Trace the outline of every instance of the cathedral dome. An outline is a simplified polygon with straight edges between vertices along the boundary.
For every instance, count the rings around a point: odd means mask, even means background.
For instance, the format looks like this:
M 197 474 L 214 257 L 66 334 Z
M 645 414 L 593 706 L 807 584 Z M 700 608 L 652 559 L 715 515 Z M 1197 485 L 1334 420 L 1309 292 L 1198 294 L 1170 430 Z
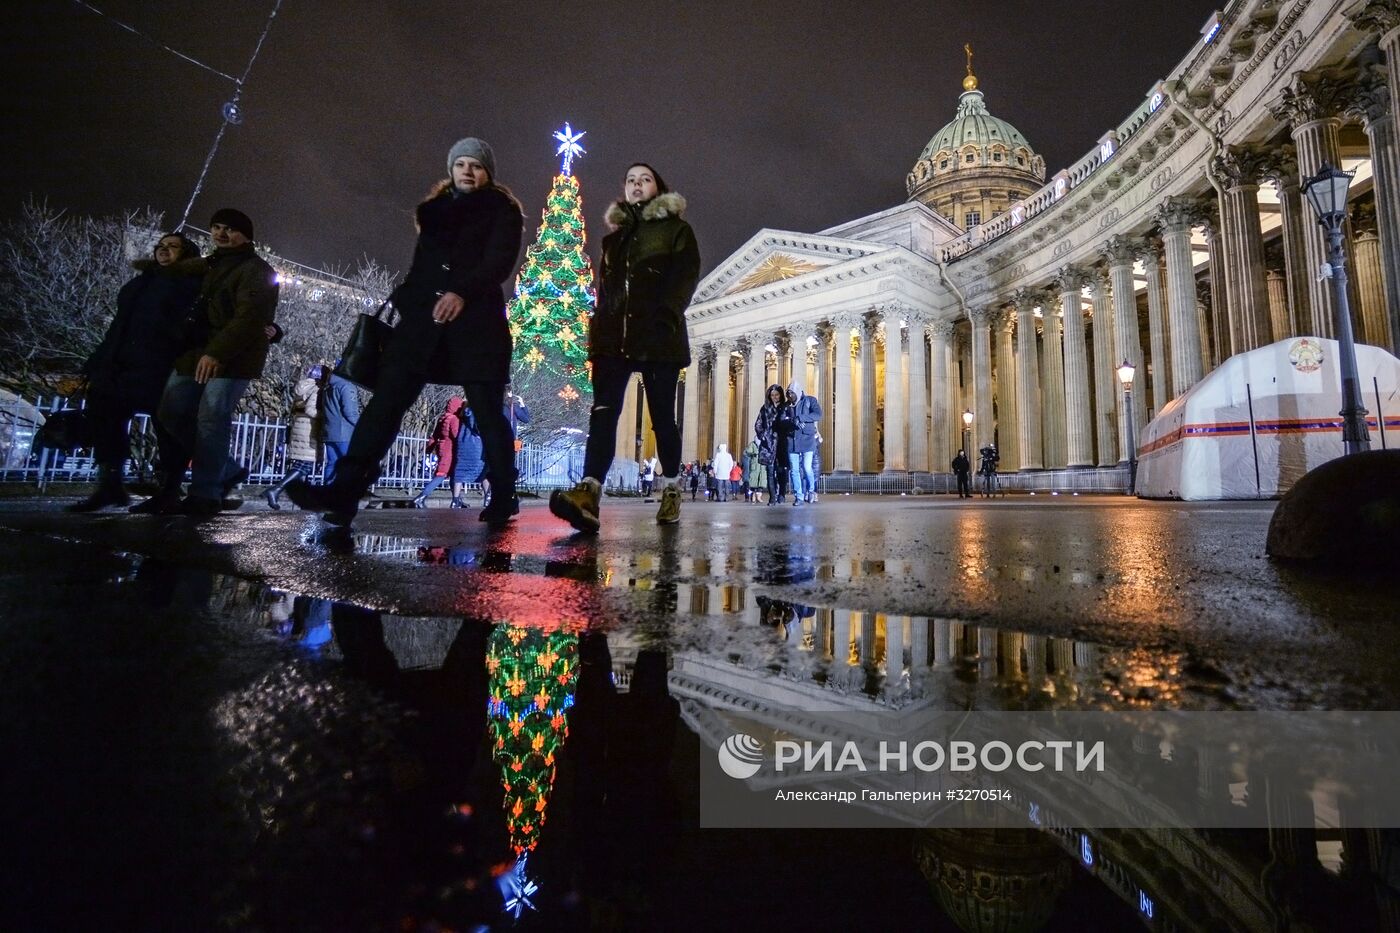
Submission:
M 910 200 L 921 201 L 965 230 L 987 221 L 1033 193 L 1045 183 L 1045 162 L 1016 127 L 990 113 L 972 70 L 969 51 L 969 65 L 955 117 L 929 140 L 905 181 Z

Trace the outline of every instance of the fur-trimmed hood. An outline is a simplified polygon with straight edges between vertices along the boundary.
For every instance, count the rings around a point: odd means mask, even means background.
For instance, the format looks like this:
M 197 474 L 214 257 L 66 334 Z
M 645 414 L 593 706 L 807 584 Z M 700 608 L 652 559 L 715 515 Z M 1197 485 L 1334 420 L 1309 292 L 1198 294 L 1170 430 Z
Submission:
M 649 221 L 663 219 L 669 216 L 682 217 L 687 205 L 686 199 L 677 192 L 668 192 L 659 195 L 647 202 L 642 211 L 642 220 Z M 617 201 L 610 205 L 605 216 L 606 222 L 610 230 L 616 230 L 623 226 L 628 218 L 627 209 L 623 201 Z
M 132 268 L 141 273 L 154 270 L 167 272 L 171 274 L 185 276 L 193 276 L 204 275 L 208 270 L 208 263 L 201 257 L 190 257 L 176 262 L 166 267 L 161 267 L 154 259 L 144 258 L 133 261 Z

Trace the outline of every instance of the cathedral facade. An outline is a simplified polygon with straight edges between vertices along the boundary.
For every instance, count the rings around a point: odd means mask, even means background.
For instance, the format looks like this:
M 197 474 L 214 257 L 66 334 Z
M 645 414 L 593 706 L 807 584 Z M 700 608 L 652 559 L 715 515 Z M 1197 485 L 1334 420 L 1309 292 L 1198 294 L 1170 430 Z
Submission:
M 1325 162 L 1355 172 L 1345 248 L 1352 270 L 1352 310 L 1357 340 L 1396 352 L 1400 332 L 1400 149 L 1396 135 L 1396 100 L 1400 98 L 1400 0 L 1233 0 L 1209 21 L 1177 67 L 1077 162 L 1053 174 L 1019 130 L 991 114 L 970 63 L 954 119 L 932 137 L 907 174 L 907 202 L 817 233 L 762 229 L 702 280 L 687 315 L 696 362 L 684 376 L 684 458 L 706 460 L 720 443 L 744 447 L 767 384 L 798 379 L 824 403 L 822 466 L 825 473 L 945 473 L 958 447 L 998 443 L 1005 472 L 1115 467 L 1127 457 L 1127 417 L 1115 369 L 1126 359 L 1138 372 L 1133 399 L 1137 427 L 1232 355 L 1295 336 L 1333 337 L 1335 308 L 1330 285 L 1314 276 L 1325 256 L 1323 233 L 1302 196 L 1302 186 Z M 628 403 L 639 420 L 644 417 L 634 390 Z

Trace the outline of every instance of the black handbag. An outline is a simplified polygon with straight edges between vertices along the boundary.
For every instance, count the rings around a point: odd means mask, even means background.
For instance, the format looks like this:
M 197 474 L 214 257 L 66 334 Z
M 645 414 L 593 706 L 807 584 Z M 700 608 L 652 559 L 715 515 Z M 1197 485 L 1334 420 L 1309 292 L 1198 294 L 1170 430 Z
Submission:
M 34 445 L 35 449 L 51 449 L 70 452 L 76 449 L 91 447 L 93 442 L 92 424 L 85 410 L 75 408 L 62 410 L 48 415 L 45 422 L 35 436 Z
M 365 389 L 373 389 L 380 369 L 382 352 L 394 328 L 389 322 L 393 306 L 387 300 L 372 314 L 359 314 L 333 373 Z

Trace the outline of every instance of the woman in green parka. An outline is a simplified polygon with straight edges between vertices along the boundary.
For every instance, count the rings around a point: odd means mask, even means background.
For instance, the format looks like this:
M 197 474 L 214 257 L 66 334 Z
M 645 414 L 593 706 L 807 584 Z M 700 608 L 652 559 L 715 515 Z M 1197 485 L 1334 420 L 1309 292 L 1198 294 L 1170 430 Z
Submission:
M 631 374 L 641 373 L 661 466 L 661 501 L 656 520 L 663 525 L 679 521 L 681 441 L 676 415 L 676 389 L 680 372 L 691 360 L 684 314 L 699 280 L 700 257 L 693 231 L 683 217 L 686 200 L 669 189 L 656 170 L 645 163 L 633 163 L 626 172 L 623 198 L 610 206 L 606 218 L 612 230 L 603 240 L 597 305 L 590 326 L 589 347 L 594 395 L 582 480 L 571 490 L 554 492 L 549 503 L 552 512 L 582 532 L 598 531 L 601 484 L 612 464 L 618 421 Z

